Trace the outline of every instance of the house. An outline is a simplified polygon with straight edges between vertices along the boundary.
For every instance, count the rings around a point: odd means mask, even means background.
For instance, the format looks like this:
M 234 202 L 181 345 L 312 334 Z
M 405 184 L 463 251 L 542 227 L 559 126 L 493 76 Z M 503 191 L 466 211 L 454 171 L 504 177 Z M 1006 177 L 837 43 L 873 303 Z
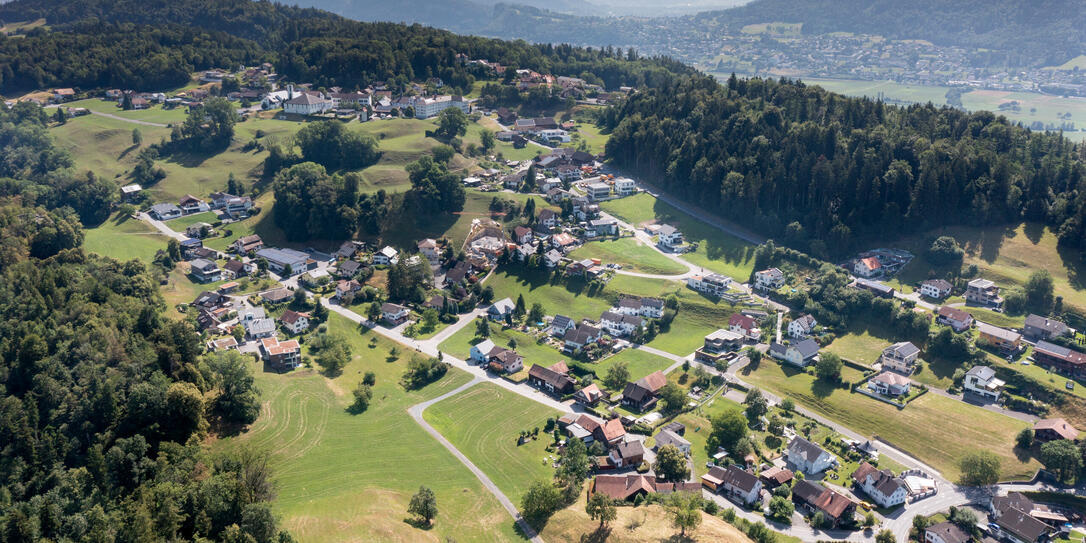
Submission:
M 205 283 L 219 281 L 221 278 L 221 271 L 215 262 L 202 258 L 198 258 L 190 261 L 190 273 L 197 282 Z
M 991 518 L 995 517 L 995 523 L 1007 540 L 1013 543 L 1035 543 L 1046 541 L 1052 530 L 1046 523 L 1034 516 L 1037 512 L 1037 506 L 1021 493 L 1013 492 L 1005 496 L 997 496 L 993 497 L 990 504 Z
M 285 113 L 305 116 L 324 113 L 334 108 L 334 104 L 332 100 L 324 98 L 320 93 L 313 93 L 303 92 L 293 98 L 283 102 L 283 108 Z
M 207 309 L 212 309 L 224 306 L 229 304 L 230 299 L 219 292 L 204 291 L 197 295 L 197 296 L 190 305 Z
M 179 200 L 179 206 L 184 213 L 187 214 L 197 213 L 209 211 L 210 207 L 206 202 L 191 195 L 187 194 Z
M 359 281 L 351 279 L 353 280 L 341 280 L 337 281 L 335 292 L 335 298 L 342 300 L 346 295 L 361 291 L 363 287 Z
M 908 394 L 911 386 L 911 380 L 903 375 L 888 371 L 883 372 L 871 378 L 868 382 L 868 388 L 876 393 L 887 396 L 900 396 Z
M 561 261 L 562 257 L 561 253 L 554 249 L 550 249 L 543 256 L 543 262 L 546 268 L 553 269 L 557 267 Z
M 921 295 L 933 299 L 941 300 L 949 296 L 952 290 L 952 285 L 948 281 L 941 279 L 932 279 L 922 282 L 920 289 Z
M 816 318 L 809 314 L 805 314 L 789 323 L 788 328 L 788 333 L 790 337 L 798 339 L 809 337 L 813 332 L 817 324 Z
M 1005 353 L 1010 353 L 1017 352 L 1022 346 L 1022 337 L 1019 333 L 982 322 L 978 322 L 976 327 L 978 331 L 977 343 L 996 348 Z
M 129 202 L 135 201 L 138 197 L 142 190 L 141 184 L 129 184 L 121 187 L 122 201 Z
M 786 452 L 787 460 L 799 471 L 806 475 L 815 475 L 838 464 L 837 458 L 812 442 L 800 436 L 796 436 L 789 442 Z
M 661 371 L 657 371 L 634 382 L 627 383 L 623 392 L 622 405 L 632 410 L 643 411 L 654 406 L 657 400 L 657 392 L 668 382 L 666 377 Z
M 667 429 L 662 429 L 655 437 L 655 447 L 657 452 L 663 447 L 667 445 L 672 445 L 679 449 L 684 454 L 689 456 L 691 452 L 691 443 L 683 437 Z
M 865 278 L 870 278 L 880 276 L 882 273 L 882 265 L 878 258 L 874 257 L 860 258 L 856 261 L 852 272 L 857 276 Z
M 948 306 L 943 306 L 938 309 L 937 313 L 936 322 L 950 326 L 955 332 L 961 332 L 972 327 L 974 323 L 973 317 L 966 311 L 956 308 Z
M 1005 382 L 995 377 L 995 372 L 991 367 L 985 366 L 974 366 L 965 374 L 963 386 L 966 392 L 975 394 L 989 401 L 994 401 L 998 399 Z
M 598 441 L 607 445 L 613 446 L 624 441 L 626 434 L 625 428 L 622 424 L 621 419 L 616 417 L 605 421 L 593 430 L 593 437 Z
M 570 330 L 576 328 L 575 322 L 569 317 L 558 314 L 553 317 L 549 330 L 550 335 L 557 337 L 562 337 Z
M 805 367 L 815 361 L 819 351 L 819 345 L 812 339 L 808 338 L 796 343 L 791 344 L 787 346 L 776 342 L 771 343 L 769 351 L 770 356 L 789 363 L 799 367 Z
M 361 263 L 353 260 L 346 260 L 336 265 L 336 276 L 346 279 L 350 279 L 356 276 L 364 267 Z
M 285 288 L 279 288 L 264 292 L 260 295 L 263 301 L 268 304 L 273 304 L 271 305 L 282 303 L 292 298 L 293 292 Z
M 514 228 L 514 236 L 513 238 L 516 243 L 522 245 L 531 242 L 532 238 L 532 230 L 525 226 L 518 226 Z
M 700 492 L 700 485 L 695 482 L 663 483 L 650 476 L 633 473 L 621 475 L 597 475 L 589 490 L 590 494 L 600 493 L 614 500 L 631 502 L 637 497 L 652 493 L 669 494 L 675 492 Z
M 920 349 L 910 342 L 900 342 L 887 347 L 883 352 L 880 358 L 883 370 L 892 370 L 909 376 L 914 370 L 917 364 Z
M 430 238 L 419 241 L 417 244 L 418 251 L 426 258 L 433 264 L 434 264 L 440 261 L 440 254 L 439 254 L 436 240 Z
M 603 218 L 605 219 L 594 219 L 589 222 L 589 229 L 597 236 L 603 236 L 614 235 L 618 233 L 618 224 L 616 220 Z
M 644 460 L 645 449 L 642 442 L 638 440 L 622 441 L 611 449 L 608 456 L 615 467 L 638 467 Z
M 211 224 L 204 222 L 197 222 L 185 228 L 185 235 L 192 238 L 203 238 L 208 236 L 213 232 Z
M 542 224 L 548 228 L 553 228 L 557 226 L 559 222 L 558 214 L 552 210 L 548 209 L 543 209 L 538 214 L 537 219 L 537 223 Z
M 673 226 L 665 224 L 660 226 L 657 232 L 659 244 L 668 249 L 673 250 L 683 245 L 684 241 L 682 233 Z
M 487 310 L 487 317 L 494 321 L 504 321 L 511 318 L 515 310 L 515 305 L 510 298 L 504 298 L 493 303 Z
M 262 248 L 257 251 L 255 255 L 256 259 L 264 259 L 267 263 L 270 270 L 279 274 L 292 276 L 306 271 L 308 265 L 309 255 L 303 252 L 292 249 Z
M 490 352 L 489 359 L 489 367 L 493 372 L 510 374 L 515 373 L 523 369 L 523 357 L 514 350 L 496 347 Z
M 198 257 L 196 250 L 203 247 L 203 242 L 198 239 L 189 238 L 179 242 L 179 246 L 182 259 L 187 260 L 191 260 Z
M 563 395 L 572 392 L 574 387 L 574 380 L 568 376 L 568 370 L 564 363 L 560 363 L 554 365 L 556 366 L 562 365 L 557 369 L 548 368 L 535 364 L 530 368 L 528 379 L 529 384 L 537 388 L 554 394 Z
M 908 490 L 903 480 L 896 478 L 890 470 L 880 470 L 864 461 L 852 474 L 853 479 L 873 501 L 883 507 L 888 508 L 904 504 L 908 494 Z
M 821 512 L 826 520 L 834 527 L 851 524 L 854 519 L 856 504 L 845 496 L 810 480 L 801 480 L 796 483 L 793 489 L 792 496 L 793 501 L 798 505 L 805 508 L 813 513 Z
M 1042 340 L 1037 342 L 1033 352 L 1033 357 L 1036 363 L 1069 375 L 1081 377 L 1086 375 L 1086 354 L 1069 348 Z
M 874 280 L 862 278 L 857 278 L 850 286 L 857 289 L 866 290 L 879 297 L 886 298 L 893 298 L 895 290 L 891 287 L 883 283 Z
M 248 212 L 254 206 L 251 197 L 245 196 L 243 197 L 233 197 L 228 200 L 223 208 L 227 214 L 234 218 L 238 218 L 243 214 Z
M 757 325 L 757 321 L 752 317 L 739 313 L 735 313 L 729 319 L 729 330 L 743 335 L 746 339 L 756 343 L 760 341 L 761 337 L 761 330 Z
M 949 521 L 945 521 L 925 528 L 924 543 L 968 543 L 972 541 L 972 536 L 964 532 L 956 525 Z
M 472 346 L 469 352 L 469 357 L 472 361 L 483 365 L 489 361 L 491 351 L 493 351 L 496 347 L 492 340 L 486 339 Z
M 244 236 L 235 240 L 231 245 L 234 251 L 240 254 L 249 254 L 247 253 L 258 251 L 264 247 L 264 244 L 260 236 L 255 234 L 253 235 Z
M 594 182 L 592 183 L 587 183 L 584 188 L 588 197 L 595 201 L 603 200 L 609 198 L 611 191 L 611 186 L 605 183 L 599 182 Z
M 687 285 L 694 290 L 713 297 L 720 297 L 728 291 L 729 285 L 733 282 L 732 278 L 714 273 L 703 275 L 696 275 L 692 276 L 687 279 Z
M 282 324 L 284 328 L 294 335 L 300 334 L 309 329 L 309 320 L 310 316 L 308 313 L 296 312 L 291 310 L 287 310 L 280 316 L 279 320 Z
M 780 468 L 776 466 L 771 466 L 760 473 L 759 477 L 763 482 L 767 489 L 774 489 L 780 485 L 789 483 L 794 479 L 794 474 L 789 470 Z
M 386 246 L 374 254 L 373 255 L 373 263 L 376 265 L 390 265 L 398 263 L 398 251 L 390 246 Z
M 1061 321 L 1051 319 L 1034 314 L 1031 314 L 1025 318 L 1023 333 L 1030 341 L 1045 340 L 1074 333 L 1074 330 Z
M 157 220 L 164 221 L 180 217 L 183 213 L 179 207 L 171 203 L 161 203 L 151 206 L 150 215 Z
M 763 485 L 762 481 L 758 477 L 734 464 L 724 468 L 717 466 L 712 467 L 706 475 L 702 476 L 701 480 L 703 485 L 718 493 L 722 494 L 747 506 L 754 504 L 758 501 Z
M 1076 440 L 1080 433 L 1062 418 L 1054 418 L 1041 420 L 1035 423 L 1033 428 L 1035 441 L 1042 442 L 1064 439 L 1072 441 Z
M 352 241 L 344 241 L 333 255 L 335 258 L 348 260 L 353 258 L 360 250 L 364 248 L 364 244 L 362 242 Z
M 224 351 L 238 348 L 238 341 L 232 336 L 227 336 L 225 337 L 210 341 L 207 344 L 208 350 L 212 352 Z
M 970 304 L 1000 307 L 1003 302 L 1003 298 L 999 296 L 999 288 L 992 281 L 980 278 L 969 281 L 965 294 L 966 302 Z
M 396 304 L 387 302 L 382 304 L 381 308 L 382 320 L 388 324 L 394 326 L 400 325 L 408 319 L 410 312 L 409 308 Z
M 754 277 L 755 281 L 754 288 L 765 291 L 770 290 L 774 290 L 784 285 L 785 281 L 785 277 L 783 273 L 780 269 L 774 267 L 768 269 L 755 272 Z
M 238 318 L 239 322 L 246 331 L 248 337 L 254 339 L 259 339 L 271 337 L 275 334 L 275 324 L 273 320 L 267 317 L 263 308 L 259 307 L 245 308 L 238 311 Z
M 623 295 L 616 306 L 611 310 L 617 313 L 628 315 L 636 315 L 648 318 L 659 318 L 663 316 L 665 304 L 662 299 L 645 297 L 641 298 L 627 295 Z
M 301 351 L 300 346 L 297 340 L 281 341 L 274 337 L 267 337 L 262 339 L 259 347 L 262 357 L 274 368 L 278 370 L 290 370 L 298 367 L 301 362 Z
M 575 328 L 568 331 L 563 337 L 564 346 L 569 351 L 576 351 L 596 342 L 602 337 L 602 330 L 593 326 L 582 323 Z
M 589 407 L 595 407 L 603 397 L 604 395 L 601 389 L 594 383 L 580 389 L 574 393 L 574 400 L 580 404 Z
M 722 354 L 737 350 L 742 345 L 744 336 L 741 333 L 730 330 L 720 329 L 705 336 L 703 346 L 695 351 L 695 358 L 703 362 L 714 363 L 722 357 Z
M 602 313 L 599 321 L 602 328 L 606 330 L 611 335 L 617 337 L 623 337 L 632 333 L 644 325 L 644 319 L 638 316 L 621 314 L 610 311 L 606 311 Z

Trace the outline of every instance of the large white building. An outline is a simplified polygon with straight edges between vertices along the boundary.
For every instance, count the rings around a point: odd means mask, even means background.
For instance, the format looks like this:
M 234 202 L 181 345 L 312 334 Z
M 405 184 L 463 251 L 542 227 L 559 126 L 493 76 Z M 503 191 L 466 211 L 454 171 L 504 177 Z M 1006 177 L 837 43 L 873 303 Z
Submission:
M 284 112 L 289 114 L 308 115 L 312 115 L 326 112 L 334 108 L 333 101 L 325 98 L 321 95 L 307 93 L 303 93 L 283 103 Z
M 458 96 L 442 95 L 443 96 L 421 97 L 416 97 L 411 99 L 409 104 L 414 110 L 415 118 L 424 119 L 432 117 L 451 107 L 455 107 L 466 113 L 470 113 L 470 107 L 467 101 L 462 97 Z

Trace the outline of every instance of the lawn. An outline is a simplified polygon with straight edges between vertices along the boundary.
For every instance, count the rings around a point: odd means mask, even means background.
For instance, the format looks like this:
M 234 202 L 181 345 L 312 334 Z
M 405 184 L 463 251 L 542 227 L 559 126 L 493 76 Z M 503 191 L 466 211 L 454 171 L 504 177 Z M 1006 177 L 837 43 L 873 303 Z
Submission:
M 842 358 L 861 364 L 869 366 L 878 361 L 884 348 L 899 341 L 873 335 L 871 330 L 856 330 L 837 337 L 825 350 L 836 354 Z
M 619 363 L 625 363 L 629 371 L 631 381 L 635 381 L 657 371 L 663 371 L 673 364 L 672 360 L 637 349 L 627 348 L 617 354 L 596 363 L 585 363 L 584 366 L 593 370 L 598 379 L 602 380 L 606 375 L 609 368 Z M 603 386 L 602 381 L 598 385 Z
M 610 137 L 610 133 L 604 133 L 594 124 L 590 122 L 576 121 L 575 125 L 575 129 L 572 133 L 572 139 L 571 143 L 565 146 L 577 146 L 580 141 L 584 141 L 588 147 L 588 152 L 595 154 L 600 154 L 604 153 L 606 144 Z
M 138 259 L 150 264 L 157 251 L 166 249 L 168 238 L 144 222 L 129 218 L 122 220 L 115 215 L 97 227 L 84 230 L 85 237 L 83 246 L 86 251 L 110 257 L 122 261 Z
M 773 361 L 765 360 L 756 369 L 744 368 L 744 379 L 795 401 L 866 436 L 877 436 L 891 443 L 937 469 L 949 479 L 955 480 L 959 477 L 958 461 L 971 451 L 988 450 L 999 456 L 1002 462 L 1002 479 L 1029 478 L 1040 465 L 1033 459 L 1018 459 L 1012 450 L 1016 435 L 1027 423 L 955 400 L 929 393 L 912 402 L 903 410 L 847 390 L 816 382 L 812 375 L 785 368 Z M 859 373 L 846 367 L 844 380 L 855 383 Z
M 509 390 L 490 383 L 482 383 L 457 395 L 433 405 L 424 412 L 424 418 L 487 475 L 515 503 L 519 504 L 522 496 L 532 482 L 538 480 L 549 480 L 553 475 L 552 463 L 558 455 L 544 450 L 553 440 L 552 436 L 542 431 L 548 418 L 557 417 L 559 413 Z M 540 430 L 537 439 L 518 446 L 521 431 L 533 431 L 536 427 Z
M 168 226 L 174 230 L 179 232 L 183 232 L 191 225 L 201 222 L 212 224 L 218 221 L 218 214 L 209 210 L 208 212 L 198 213 L 187 215 L 171 220 L 167 222 Z
M 612 543 L 648 543 L 708 541 L 723 543 L 750 543 L 750 539 L 737 528 L 718 517 L 701 512 L 701 524 L 694 530 L 688 532 L 687 538 L 680 538 L 671 521 L 671 516 L 662 505 L 649 505 L 640 507 L 622 506 L 616 508 L 617 518 L 611 522 L 605 541 Z M 592 520 L 585 511 L 585 493 L 578 501 L 553 515 L 540 534 L 543 541 L 563 543 L 579 543 L 604 541 L 595 530 L 599 523 Z M 788 543 L 792 542 L 777 533 L 776 541 Z
M 352 323 L 333 313 L 328 327 L 348 341 L 354 357 L 340 376 L 330 380 L 313 370 L 304 369 L 284 375 L 265 373 L 254 363 L 263 403 L 260 417 L 245 434 L 216 441 L 217 450 L 229 450 L 244 446 L 268 452 L 277 483 L 276 514 L 298 541 L 339 541 L 364 539 L 387 541 L 512 541 L 520 539 L 508 514 L 482 486 L 472 473 L 410 418 L 406 410 L 410 406 L 449 391 L 471 380 L 468 375 L 453 368 L 445 378 L 419 391 L 407 392 L 397 383 L 407 363 L 406 357 L 390 363 L 385 358 L 393 344 L 379 337 L 373 350 L 368 346 L 372 331 L 361 336 Z M 440 512 L 432 529 L 422 532 L 406 522 L 408 501 L 421 484 L 430 487 L 436 494 Z M 347 411 L 353 389 L 367 370 L 377 373 L 372 406 L 363 414 L 353 415 Z
M 746 282 L 753 270 L 753 258 L 754 246 L 709 225 L 646 193 L 642 193 L 634 196 L 603 202 L 600 207 L 609 213 L 619 217 L 637 227 L 653 221 L 674 225 L 681 230 L 688 243 L 698 243 L 698 248 L 694 251 L 683 255 L 684 259 L 699 267 L 729 276 L 741 282 Z
M 180 107 L 167 109 L 160 105 L 154 105 L 148 109 L 138 110 L 122 110 L 116 101 L 97 98 L 90 98 L 64 104 L 68 107 L 81 107 L 92 111 L 110 114 L 129 119 L 162 124 L 180 124 L 187 118 L 186 108 Z
M 500 325 L 492 322 L 490 328 L 491 332 L 489 338 L 497 346 L 508 347 L 510 339 L 515 339 L 517 344 L 516 350 L 524 357 L 524 367 L 529 367 L 533 364 L 540 364 L 548 367 L 558 361 L 568 359 L 563 354 L 546 345 L 538 344 L 532 336 L 513 329 L 502 330 Z M 469 358 L 471 346 L 477 343 L 475 333 L 475 325 L 471 324 L 462 328 L 439 345 L 440 350 L 458 358 L 465 360 Z
M 634 238 L 622 238 L 615 240 L 590 241 L 569 254 L 572 259 L 598 258 L 604 263 L 614 263 L 622 265 L 626 269 L 643 273 L 667 275 L 674 275 L 681 274 L 687 271 L 685 267 L 665 256 L 655 249 L 646 245 Z

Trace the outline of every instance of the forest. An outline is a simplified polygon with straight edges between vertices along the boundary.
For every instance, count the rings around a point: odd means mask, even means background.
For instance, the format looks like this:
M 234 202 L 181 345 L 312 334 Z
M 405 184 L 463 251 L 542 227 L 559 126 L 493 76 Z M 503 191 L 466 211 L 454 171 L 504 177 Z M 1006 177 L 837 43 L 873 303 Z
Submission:
M 613 132 L 606 148 L 608 157 L 620 167 L 655 177 L 663 188 L 738 222 L 758 228 L 789 245 L 822 257 L 839 256 L 860 241 L 885 238 L 951 224 L 982 225 L 1028 220 L 1048 223 L 1058 230 L 1061 244 L 1083 249 L 1086 206 L 1084 150 L 1057 134 L 1032 133 L 988 112 L 969 113 L 930 104 L 898 107 L 867 99 L 846 98 L 796 81 L 731 78 L 723 85 L 706 76 L 694 76 L 636 94 L 601 116 L 600 123 Z
M 153 91 L 184 83 L 190 71 L 270 61 L 289 80 L 328 86 L 360 87 L 379 81 L 402 84 L 438 76 L 449 87 L 465 93 L 487 68 L 459 61 L 457 53 L 549 74 L 576 76 L 586 72 L 595 73 L 607 87 L 655 85 L 676 73 L 692 73 L 692 69 L 673 60 L 658 58 L 626 59 L 626 51 L 609 48 L 590 49 L 460 36 L 433 28 L 385 23 L 361 23 L 317 10 L 246 0 L 198 0 L 137 2 L 133 0 L 18 0 L 0 6 L 0 21 L 19 21 L 45 18 L 51 28 L 33 30 L 23 37 L 0 39 L 0 92 L 58 86 L 72 86 L 87 90 L 111 86 Z

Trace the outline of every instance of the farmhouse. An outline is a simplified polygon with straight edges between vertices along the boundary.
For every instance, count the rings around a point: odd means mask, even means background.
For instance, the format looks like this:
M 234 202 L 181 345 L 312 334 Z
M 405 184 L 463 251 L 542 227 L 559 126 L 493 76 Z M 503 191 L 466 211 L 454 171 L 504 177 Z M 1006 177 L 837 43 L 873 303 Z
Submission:
M 1013 492 L 1005 496 L 996 496 L 991 499 L 990 508 L 991 513 L 990 517 L 994 517 L 997 524 L 1010 541 L 1017 543 L 1034 543 L 1046 540 L 1052 530 L 1046 523 L 1036 517 L 1039 508 L 1021 493 Z M 1040 509 L 1041 517 L 1048 516 L 1046 508 Z
M 663 483 L 650 476 L 635 474 L 627 474 L 625 475 L 597 475 L 590 489 L 590 494 L 600 493 L 614 500 L 623 501 L 633 501 L 638 495 L 642 496 L 651 493 L 669 494 L 675 492 L 700 492 L 700 485 L 695 482 Z
M 852 478 L 864 491 L 870 497 L 881 506 L 887 508 L 903 504 L 908 496 L 908 491 L 905 484 L 901 479 L 894 477 L 890 470 L 880 470 L 865 461 L 852 474 Z
M 998 399 L 1005 382 L 995 377 L 995 372 L 991 367 L 985 366 L 975 366 L 966 373 L 963 386 L 966 392 L 975 394 L 989 401 L 994 401 Z
M 761 290 L 774 290 L 784 285 L 785 279 L 783 272 L 776 267 L 763 270 L 754 273 L 755 281 L 755 288 Z
M 794 479 L 794 474 L 789 470 L 780 468 L 776 466 L 771 466 L 760 473 L 759 477 L 764 483 L 766 488 L 773 489 L 781 485 L 790 483 Z
M 523 367 L 523 357 L 514 350 L 507 349 L 502 347 L 496 347 L 489 353 L 489 367 L 493 372 L 511 374 L 520 371 Z
M 537 364 L 533 364 L 529 371 L 528 381 L 532 386 L 551 393 L 560 395 L 572 392 L 574 385 L 573 379 L 568 376 L 568 370 L 566 366 L 562 361 L 549 368 L 544 367 Z
M 938 309 L 936 320 L 939 323 L 945 324 L 951 327 L 955 332 L 961 332 L 972 327 L 974 323 L 973 317 L 966 311 L 956 308 L 948 306 L 943 306 Z
M 800 339 L 805 338 L 811 335 L 817 325 L 816 319 L 811 314 L 805 314 L 789 323 L 788 328 L 788 333 L 790 337 Z
M 714 273 L 703 275 L 694 275 L 687 279 L 687 285 L 693 290 L 715 297 L 720 297 L 728 291 L 729 285 L 733 282 L 732 278 Z
M 890 370 L 907 375 L 911 374 L 915 368 L 917 364 L 920 349 L 910 342 L 900 342 L 887 347 L 883 352 L 880 358 L 883 370 Z
M 837 460 L 834 456 L 817 445 L 802 437 L 796 436 L 789 442 L 786 453 L 787 459 L 798 470 L 807 475 L 813 475 L 822 472 L 837 464 Z
M 1033 357 L 1037 364 L 1049 367 L 1066 374 L 1080 377 L 1086 375 L 1086 354 L 1042 340 L 1037 342 L 1033 352 Z
M 921 284 L 920 291 L 921 294 L 926 297 L 939 300 L 943 299 L 950 295 L 953 286 L 948 281 L 941 279 L 931 279 L 925 281 Z
M 763 485 L 757 476 L 733 464 L 724 469 L 719 466 L 713 466 L 708 473 L 701 477 L 702 485 L 715 492 L 720 493 L 747 506 L 754 504 L 759 498 Z
M 812 339 L 808 338 L 796 343 L 785 345 L 774 342 L 770 344 L 769 354 L 774 358 L 784 361 L 799 367 L 805 367 L 815 361 L 819 352 L 819 345 Z
M 580 404 L 589 407 L 593 407 L 597 405 L 604 395 L 601 389 L 594 383 L 582 388 L 574 393 L 574 400 Z
M 643 411 L 655 405 L 657 398 L 657 392 L 668 382 L 666 377 L 661 371 L 657 371 L 635 382 L 627 383 L 623 393 L 622 404 L 630 409 L 638 411 Z
M 253 235 L 243 236 L 234 241 L 231 246 L 238 254 L 247 254 L 251 252 L 257 251 L 263 248 L 264 244 L 260 236 L 255 234 Z

